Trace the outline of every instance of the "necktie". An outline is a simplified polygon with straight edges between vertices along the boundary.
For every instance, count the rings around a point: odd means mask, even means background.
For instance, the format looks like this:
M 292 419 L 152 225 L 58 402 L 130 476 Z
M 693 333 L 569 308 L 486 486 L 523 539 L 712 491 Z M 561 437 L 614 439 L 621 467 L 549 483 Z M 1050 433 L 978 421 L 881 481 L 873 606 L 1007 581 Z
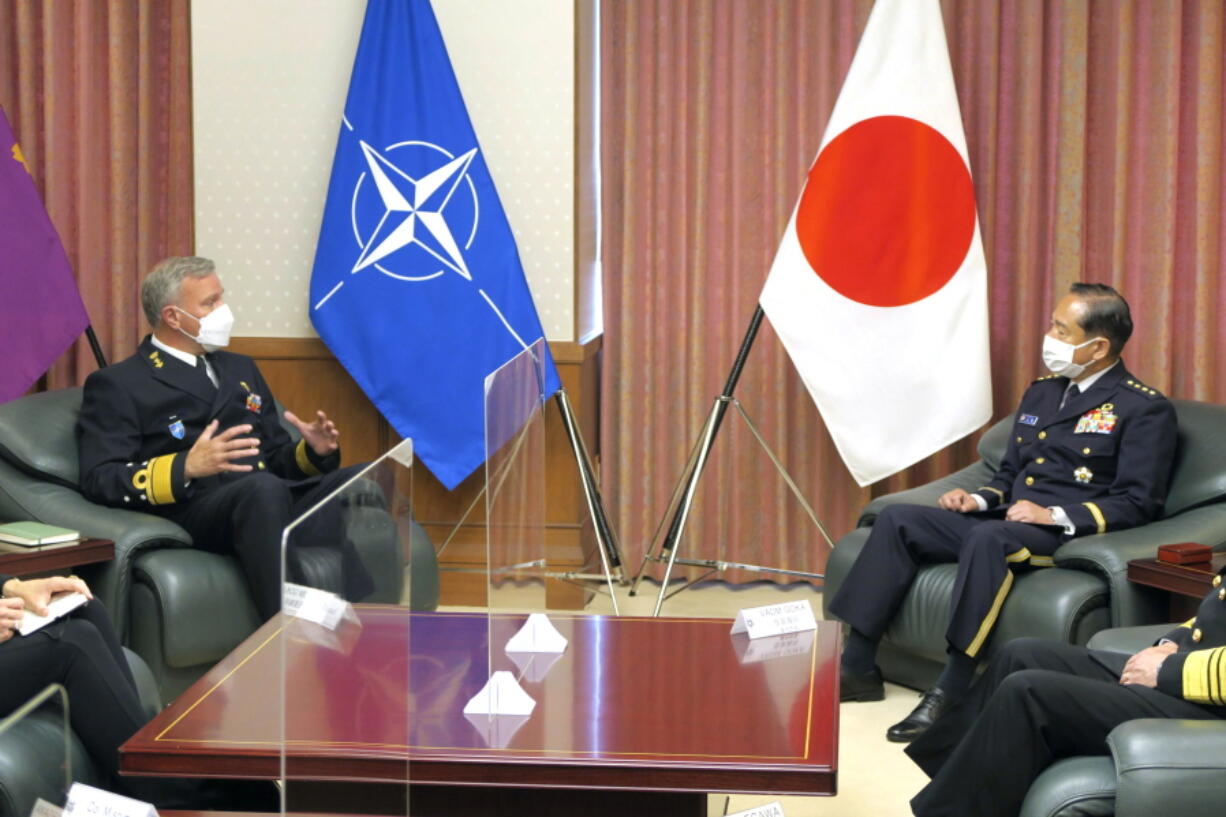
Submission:
M 207 387 L 211 391 L 215 390 L 216 386 L 209 376 L 204 356 L 201 355 L 196 357 L 196 365 L 197 375 Z
M 1060 406 L 1061 409 L 1071 400 L 1075 399 L 1081 393 L 1078 385 L 1074 383 L 1069 387 L 1065 393 Z

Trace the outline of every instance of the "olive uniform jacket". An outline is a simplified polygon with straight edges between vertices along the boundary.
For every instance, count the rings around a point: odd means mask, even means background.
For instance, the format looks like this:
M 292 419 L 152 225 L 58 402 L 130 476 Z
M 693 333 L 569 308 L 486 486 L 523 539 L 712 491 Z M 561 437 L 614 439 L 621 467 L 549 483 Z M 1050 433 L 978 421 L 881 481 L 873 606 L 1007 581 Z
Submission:
M 1026 499 L 1044 507 L 1060 506 L 1075 526 L 1074 536 L 1131 528 L 1157 518 L 1164 504 L 1177 437 L 1176 413 L 1169 399 L 1135 379 L 1120 360 L 1085 391 L 1059 406 L 1070 381 L 1066 377 L 1048 376 L 1036 380 L 1024 393 L 1013 425 L 1007 451 L 993 480 L 976 491 L 991 508 Z
M 252 358 L 220 350 L 207 356 L 220 382 L 215 388 L 200 365 L 194 367 L 157 349 L 147 335 L 134 356 L 91 374 L 86 381 L 78 428 L 78 447 L 82 490 L 89 499 L 103 504 L 157 512 L 226 483 L 265 470 L 288 480 L 302 480 L 337 468 L 339 452 L 320 458 L 303 440 L 295 444 L 280 423 L 273 396 Z M 219 420 L 218 433 L 237 425 L 250 424 L 253 430 L 240 436 L 259 439 L 258 455 L 233 462 L 252 465 L 250 472 L 225 472 L 188 481 L 184 473 L 186 455 L 209 422 Z

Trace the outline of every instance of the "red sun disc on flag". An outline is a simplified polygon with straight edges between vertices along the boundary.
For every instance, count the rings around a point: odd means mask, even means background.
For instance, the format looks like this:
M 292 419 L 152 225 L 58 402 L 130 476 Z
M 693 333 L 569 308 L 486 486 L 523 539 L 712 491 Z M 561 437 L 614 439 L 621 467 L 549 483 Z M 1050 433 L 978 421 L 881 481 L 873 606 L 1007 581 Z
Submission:
M 908 117 L 883 116 L 863 120 L 848 128 L 828 143 L 813 165 L 795 217 L 797 237 L 809 265 L 824 282 L 849 299 L 871 306 L 900 306 L 921 300 L 940 290 L 960 268 L 971 245 L 976 217 L 973 185 L 967 164 L 951 143 L 936 129 Z

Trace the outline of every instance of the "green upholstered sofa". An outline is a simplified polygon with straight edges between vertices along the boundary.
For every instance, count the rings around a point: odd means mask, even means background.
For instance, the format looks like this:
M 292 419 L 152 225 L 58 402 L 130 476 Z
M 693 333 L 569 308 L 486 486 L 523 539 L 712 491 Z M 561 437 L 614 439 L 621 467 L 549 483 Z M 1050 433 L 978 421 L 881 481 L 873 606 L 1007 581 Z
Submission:
M 1197 541 L 1220 549 L 1226 547 L 1226 453 L 1226 407 L 1199 402 L 1175 400 L 1179 426 L 1178 447 L 1163 517 L 1142 527 L 1076 538 L 1061 546 L 1055 554 L 1055 567 L 1037 568 L 1020 573 L 1002 609 L 985 654 L 1012 638 L 1030 635 L 1084 645 L 1099 630 L 1160 622 L 1168 619 L 1166 594 L 1128 582 L 1126 575 L 1128 560 L 1154 556 L 1159 544 Z M 945 662 L 945 634 L 956 565 L 942 564 L 922 568 L 881 644 L 879 662 L 886 679 L 919 689 L 930 687 Z M 1003 456 L 1013 418 L 1009 416 L 992 427 L 979 442 L 980 461 L 941 479 L 906 491 L 879 497 L 864 508 L 857 528 L 838 540 L 828 560 L 823 600 L 832 598 L 864 545 L 875 516 L 887 505 L 902 503 L 933 505 L 941 494 L 953 488 L 974 489 L 988 482 Z
M 115 540 L 115 556 L 112 562 L 83 567 L 78 571 L 106 606 L 123 641 L 148 663 L 164 701 L 169 702 L 256 629 L 259 623 L 236 558 L 191 549 L 191 537 L 178 525 L 155 515 L 93 504 L 79 492 L 76 428 L 83 390 L 72 388 L 27 396 L 0 406 L 0 520 L 34 520 L 79 530 L 86 535 Z M 403 591 L 402 544 L 396 541 L 395 527 L 376 501 L 369 501 L 346 516 L 347 531 L 368 565 L 376 564 L 376 593 L 369 601 L 399 602 Z M 434 550 L 423 530 L 414 523 L 411 540 L 411 604 L 414 609 L 435 609 L 438 601 L 438 574 Z M 339 566 L 333 550 L 305 554 L 304 567 L 312 584 L 329 589 L 338 584 Z
M 1215 817 L 1222 814 L 1226 795 L 1226 721 L 1205 721 L 1138 719 L 1118 726 L 1108 737 L 1109 756 L 1067 758 L 1052 765 L 1032 784 L 1019 817 L 1151 817 L 1162 814 L 1184 817 Z M 1171 624 L 1104 630 L 1090 639 L 1091 648 L 1132 654 L 1152 644 L 1171 628 Z

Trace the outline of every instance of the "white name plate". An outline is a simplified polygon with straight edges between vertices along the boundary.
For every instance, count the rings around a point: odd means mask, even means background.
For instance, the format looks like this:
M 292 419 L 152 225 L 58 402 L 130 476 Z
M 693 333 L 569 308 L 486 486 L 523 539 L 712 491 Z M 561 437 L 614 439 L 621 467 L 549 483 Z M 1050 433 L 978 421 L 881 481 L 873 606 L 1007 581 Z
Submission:
M 809 601 L 808 599 L 797 601 L 740 610 L 731 629 L 731 633 L 746 633 L 751 639 L 816 629 L 816 620 Z
M 771 803 L 727 815 L 726 817 L 785 817 L 784 810 L 780 802 L 776 801 Z
M 66 817 L 157 817 L 157 811 L 153 805 L 80 783 L 74 783 L 70 789 L 63 813 Z
M 283 611 L 288 615 L 320 625 L 330 630 L 335 630 L 341 621 L 346 618 L 351 609 L 351 605 L 333 593 L 292 583 L 285 583 L 283 593 Z

